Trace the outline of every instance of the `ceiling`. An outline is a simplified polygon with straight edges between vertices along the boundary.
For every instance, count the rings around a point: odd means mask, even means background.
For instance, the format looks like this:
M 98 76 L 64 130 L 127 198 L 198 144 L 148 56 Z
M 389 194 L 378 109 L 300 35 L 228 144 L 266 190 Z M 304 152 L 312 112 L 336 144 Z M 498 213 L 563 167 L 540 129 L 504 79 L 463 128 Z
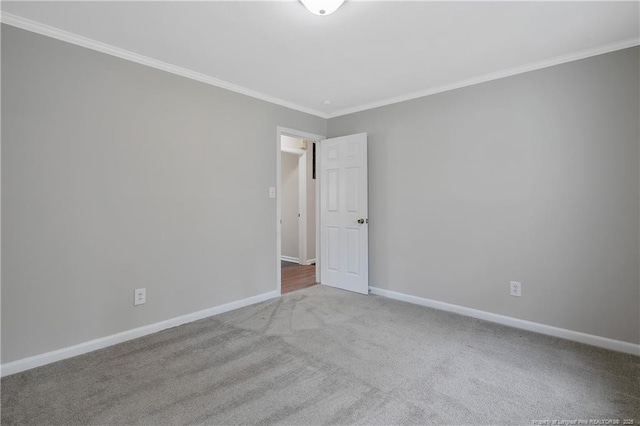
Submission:
M 335 14 L 323 17 L 310 14 L 299 1 L 291 1 L 107 2 L 88 1 L 2 2 L 3 22 L 123 57 L 323 117 L 328 118 L 422 96 L 639 44 L 639 2 L 577 2 L 497 2 L 347 1 Z

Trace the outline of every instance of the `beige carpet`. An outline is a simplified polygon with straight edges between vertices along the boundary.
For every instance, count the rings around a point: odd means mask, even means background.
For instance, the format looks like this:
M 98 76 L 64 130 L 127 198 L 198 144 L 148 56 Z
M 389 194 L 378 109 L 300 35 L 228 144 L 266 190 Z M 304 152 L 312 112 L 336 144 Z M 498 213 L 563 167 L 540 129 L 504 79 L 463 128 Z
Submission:
M 533 424 L 542 420 L 595 420 L 640 421 L 640 358 L 374 296 L 363 296 L 317 285 L 283 297 L 1 379 L 2 424 L 150 424 L 414 424 Z

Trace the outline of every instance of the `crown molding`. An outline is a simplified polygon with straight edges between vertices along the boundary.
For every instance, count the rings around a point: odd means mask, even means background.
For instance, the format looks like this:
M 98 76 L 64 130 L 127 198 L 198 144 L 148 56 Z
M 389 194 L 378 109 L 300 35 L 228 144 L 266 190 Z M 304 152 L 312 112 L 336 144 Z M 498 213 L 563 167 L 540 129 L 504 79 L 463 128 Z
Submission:
M 475 77 L 453 83 L 415 92 L 400 96 L 377 101 L 349 108 L 347 108 L 328 114 L 329 119 L 398 103 L 457 89 L 516 75 L 582 59 L 640 45 L 640 38 L 632 38 L 599 47 L 572 53 L 533 63 Z
M 323 112 L 296 104 L 273 96 L 256 91 L 185 68 L 148 57 L 76 34 L 5 12 L 0 12 L 0 22 L 15 27 L 66 42 L 130 61 L 194 80 L 251 97 L 322 118 L 327 119 L 328 115 Z
M 44 24 L 5 12 L 0 12 L 0 22 L 9 25 L 83 47 L 194 80 L 278 105 L 325 119 L 329 119 L 416 99 L 520 74 L 611 52 L 640 45 L 640 38 L 633 38 L 573 53 L 463 80 L 449 84 L 435 87 L 352 107 L 346 108 L 330 113 L 325 112 L 303 106 L 238 85 L 197 72 L 148 57 Z

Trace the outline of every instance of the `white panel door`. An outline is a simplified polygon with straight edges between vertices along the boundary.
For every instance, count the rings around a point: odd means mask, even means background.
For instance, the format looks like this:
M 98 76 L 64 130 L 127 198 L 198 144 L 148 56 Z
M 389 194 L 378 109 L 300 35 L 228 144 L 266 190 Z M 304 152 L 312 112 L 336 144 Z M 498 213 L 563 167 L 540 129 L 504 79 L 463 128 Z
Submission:
M 368 216 L 367 183 L 367 133 L 353 135 L 323 140 L 320 144 L 320 194 L 321 270 L 320 279 L 323 284 L 368 295 Z

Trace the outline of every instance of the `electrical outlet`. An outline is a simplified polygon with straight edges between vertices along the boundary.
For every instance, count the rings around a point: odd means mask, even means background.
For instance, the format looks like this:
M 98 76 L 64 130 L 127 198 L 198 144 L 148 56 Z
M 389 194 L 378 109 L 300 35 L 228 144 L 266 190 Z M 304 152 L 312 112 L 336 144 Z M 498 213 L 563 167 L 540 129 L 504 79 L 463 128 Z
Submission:
M 276 198 L 276 188 L 274 187 L 269 187 L 269 198 L 273 198 L 272 199 Z
M 517 297 L 521 297 L 522 286 L 521 282 L 515 281 L 510 281 L 510 295 L 513 296 Z
M 146 288 L 142 288 L 140 289 L 136 289 L 134 293 L 134 306 L 140 305 L 145 303 L 146 301 Z

